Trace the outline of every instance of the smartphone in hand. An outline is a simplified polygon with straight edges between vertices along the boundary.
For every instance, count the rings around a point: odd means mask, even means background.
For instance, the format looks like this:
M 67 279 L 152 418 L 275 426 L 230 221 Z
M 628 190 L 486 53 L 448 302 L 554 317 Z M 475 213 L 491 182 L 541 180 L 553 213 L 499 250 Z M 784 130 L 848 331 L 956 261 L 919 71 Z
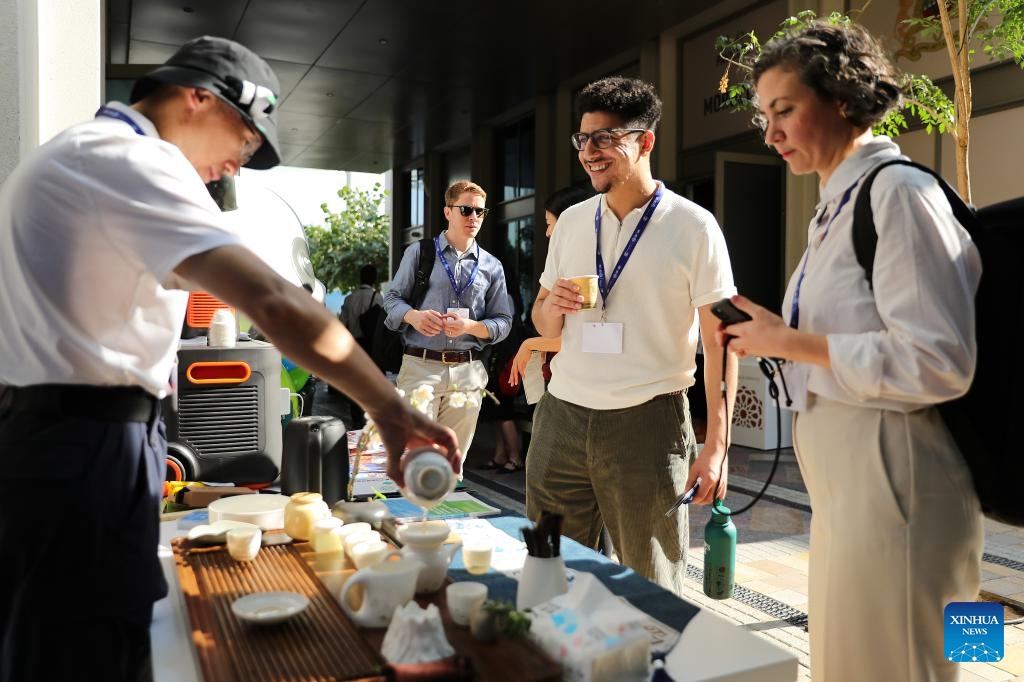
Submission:
M 724 298 L 711 305 L 711 312 L 723 322 L 726 326 L 742 322 L 749 321 L 753 318 L 750 315 L 736 307 L 729 298 Z

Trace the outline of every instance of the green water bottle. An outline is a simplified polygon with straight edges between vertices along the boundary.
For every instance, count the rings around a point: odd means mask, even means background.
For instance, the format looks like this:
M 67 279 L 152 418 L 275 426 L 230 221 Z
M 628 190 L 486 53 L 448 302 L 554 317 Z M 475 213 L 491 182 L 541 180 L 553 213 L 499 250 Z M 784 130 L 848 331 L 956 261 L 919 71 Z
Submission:
M 729 509 L 723 505 L 721 499 L 716 499 L 711 509 L 711 517 L 705 527 L 704 536 L 704 560 L 703 591 L 709 597 L 715 599 L 726 599 L 732 596 L 735 570 L 736 528 L 732 522 Z

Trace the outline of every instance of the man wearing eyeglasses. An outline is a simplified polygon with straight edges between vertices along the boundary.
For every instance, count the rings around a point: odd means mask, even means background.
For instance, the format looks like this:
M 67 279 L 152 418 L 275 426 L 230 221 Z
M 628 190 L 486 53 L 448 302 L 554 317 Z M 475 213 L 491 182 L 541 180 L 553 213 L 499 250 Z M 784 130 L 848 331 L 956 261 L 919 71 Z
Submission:
M 240 243 L 204 185 L 242 167 L 269 168 L 280 162 L 275 120 L 278 80 L 267 64 L 244 46 L 222 38 L 204 37 L 188 42 L 165 63 L 135 83 L 130 105 L 112 102 L 100 108 L 94 119 L 75 125 L 24 157 L 0 192 L 0 682 L 100 678 L 111 681 L 148 679 L 149 629 L 154 602 L 168 593 L 158 557 L 159 515 L 167 452 L 159 400 L 167 395 L 190 288 L 200 288 L 241 309 L 288 356 L 354 398 L 375 418 L 389 453 L 389 474 L 400 479 L 399 458 L 407 445 L 440 443 L 456 468 L 462 463 L 452 432 L 409 408 L 340 323 L 304 290 L 286 282 Z
M 648 83 L 614 76 L 589 84 L 578 95 L 579 130 L 570 140 L 598 195 L 567 209 L 558 217 L 531 317 L 543 337 L 561 337 L 561 351 L 553 358 L 551 383 L 535 410 L 527 471 L 527 514 L 536 521 L 543 510 L 564 514 L 564 533 L 594 548 L 605 525 L 623 564 L 681 595 L 689 541 L 686 509 L 666 516 L 666 510 L 700 477 L 701 483 L 694 501 L 703 505 L 725 495 L 725 406 L 721 396 L 722 350 L 714 339 L 718 323 L 709 305 L 735 291 L 725 239 L 712 214 L 672 192 L 652 176 L 650 160 L 662 102 Z M 704 378 L 708 402 L 707 439 L 698 457 L 685 390 L 695 382 L 698 331 L 704 342 Z M 568 278 L 596 274 L 601 295 L 597 309 L 583 310 L 579 287 Z M 733 357 L 729 395 L 735 392 L 735 361 Z
M 386 327 L 401 332 L 405 348 L 396 386 L 408 394 L 424 385 L 433 388 L 430 415 L 455 431 L 464 454 L 468 454 L 474 436 L 480 409 L 481 390 L 487 385 L 488 375 L 480 356 L 485 346 L 497 343 L 508 335 L 511 327 L 512 311 L 501 261 L 479 246 L 477 237 L 487 213 L 485 192 L 480 185 L 460 179 L 446 190 L 444 214 L 448 222 L 447 230 L 433 239 L 435 257 L 426 294 L 422 302 L 411 301 L 420 254 L 420 243 L 407 247 L 390 289 L 385 295 Z

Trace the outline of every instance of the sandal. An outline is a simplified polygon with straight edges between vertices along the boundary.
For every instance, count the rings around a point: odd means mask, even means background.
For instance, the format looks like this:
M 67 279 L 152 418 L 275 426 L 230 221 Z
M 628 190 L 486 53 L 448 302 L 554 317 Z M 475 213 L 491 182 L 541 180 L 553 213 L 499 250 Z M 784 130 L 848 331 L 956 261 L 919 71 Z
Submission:
M 497 462 L 491 459 L 484 464 L 477 466 L 477 469 L 484 470 L 499 470 L 503 468 L 507 462 Z
M 519 471 L 523 469 L 523 464 L 510 460 L 504 463 L 504 465 L 500 467 L 496 470 L 496 474 L 505 474 L 514 473 Z

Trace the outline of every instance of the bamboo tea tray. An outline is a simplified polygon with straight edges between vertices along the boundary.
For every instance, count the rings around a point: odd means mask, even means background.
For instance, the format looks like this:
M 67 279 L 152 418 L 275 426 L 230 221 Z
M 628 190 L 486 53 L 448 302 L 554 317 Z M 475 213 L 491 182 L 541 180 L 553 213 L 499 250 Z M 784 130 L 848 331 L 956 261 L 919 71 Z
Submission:
M 263 547 L 253 562 L 235 562 L 223 546 L 193 547 L 181 537 L 173 541 L 177 573 L 191 624 L 191 639 L 196 649 L 204 682 L 374 681 L 405 678 L 404 665 L 390 670 L 379 653 L 386 629 L 363 629 L 351 622 L 336 600 L 341 586 L 355 571 L 338 567 L 337 560 L 312 551 L 309 542 Z M 447 639 L 459 655 L 469 659 L 476 680 L 496 682 L 554 682 L 562 680 L 563 668 L 529 639 L 501 637 L 494 643 L 476 642 L 468 628 L 459 626 L 450 619 L 443 589 L 436 594 L 416 598 L 421 607 L 433 603 L 440 609 Z M 311 600 L 308 609 L 288 620 L 271 626 L 255 626 L 241 621 L 230 609 L 234 600 L 247 594 L 279 590 L 295 592 Z
M 190 621 L 191 637 L 205 682 L 286 682 L 293 681 L 344 682 L 358 680 L 385 680 L 384 660 L 343 612 L 335 599 L 293 545 L 264 546 L 252 562 L 235 562 L 222 546 L 194 548 L 183 538 L 173 540 L 176 570 Z M 231 605 L 237 599 L 254 592 L 289 591 L 304 595 L 311 602 L 305 610 L 286 621 L 272 625 L 252 625 L 241 620 L 232 612 Z

